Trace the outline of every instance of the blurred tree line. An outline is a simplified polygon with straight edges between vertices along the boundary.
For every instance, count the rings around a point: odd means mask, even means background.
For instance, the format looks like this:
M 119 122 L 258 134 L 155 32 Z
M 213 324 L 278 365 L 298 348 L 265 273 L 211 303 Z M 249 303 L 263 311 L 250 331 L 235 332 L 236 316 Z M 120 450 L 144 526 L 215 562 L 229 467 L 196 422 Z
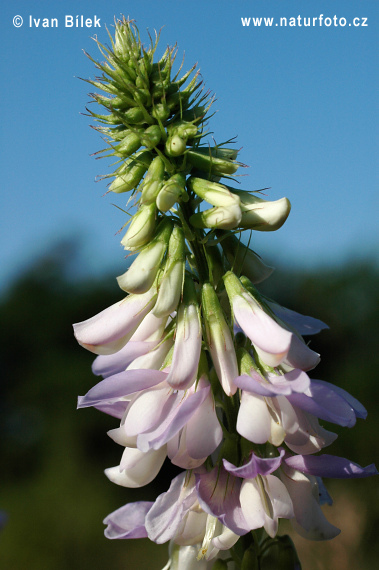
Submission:
M 72 333 L 71 323 L 86 319 L 120 299 L 121 295 L 114 277 L 74 280 L 75 259 L 80 265 L 80 253 L 72 243 L 63 243 L 39 260 L 4 293 L 0 301 L 1 366 L 0 397 L 1 460 L 0 510 L 6 513 L 7 521 L 0 534 L 0 568 L 7 570 L 135 570 L 160 570 L 167 561 L 167 545 L 157 546 L 145 540 L 109 541 L 103 538 L 102 518 L 128 501 L 153 500 L 168 488 L 171 478 L 181 471 L 165 464 L 156 482 L 142 489 L 130 490 L 111 484 L 102 473 L 105 468 L 119 463 L 122 449 L 107 437 L 106 432 L 117 426 L 117 420 L 92 409 L 76 411 L 76 396 L 85 394 L 97 380 L 90 372 L 93 356 L 77 345 Z M 318 268 L 305 273 L 278 268 L 270 279 L 258 288 L 288 308 L 320 318 L 329 324 L 330 329 L 310 338 L 310 347 L 322 354 L 322 362 L 310 376 L 332 382 L 348 390 L 368 408 L 369 414 L 367 421 L 359 420 L 354 429 L 325 426 L 342 435 L 326 452 L 347 457 L 363 465 L 379 461 L 377 440 L 379 418 L 376 412 L 379 390 L 376 374 L 379 367 L 379 273 L 377 267 L 356 261 L 334 269 Z M 334 508 L 326 507 L 326 517 L 343 531 L 333 542 L 315 544 L 294 537 L 303 563 L 303 570 L 375 568 L 379 555 L 376 536 L 379 520 L 379 490 L 377 478 L 352 481 L 325 481 L 335 500 Z

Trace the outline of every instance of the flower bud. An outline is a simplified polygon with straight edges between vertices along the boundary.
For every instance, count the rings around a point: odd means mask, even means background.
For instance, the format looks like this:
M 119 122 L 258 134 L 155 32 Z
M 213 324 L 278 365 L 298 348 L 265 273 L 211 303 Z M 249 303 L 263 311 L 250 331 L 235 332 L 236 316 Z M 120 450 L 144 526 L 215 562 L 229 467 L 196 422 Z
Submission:
M 122 140 L 119 145 L 116 146 L 114 154 L 119 157 L 127 157 L 136 152 L 140 148 L 141 144 L 141 138 L 139 134 L 135 132 L 131 131 L 126 131 L 126 134 Z
M 185 152 L 186 148 L 186 141 L 178 135 L 173 135 L 168 138 L 166 142 L 165 149 L 168 156 L 172 157 L 176 157 L 181 155 Z
M 182 292 L 185 269 L 185 242 L 183 230 L 179 227 L 175 226 L 172 232 L 169 242 L 167 259 L 163 276 L 159 284 L 158 297 L 153 313 L 157 317 L 162 317 L 170 315 L 178 306 Z
M 212 286 L 208 283 L 204 283 L 202 290 L 202 309 L 204 317 L 208 345 L 214 366 L 221 384 L 226 394 L 230 396 L 236 392 L 237 387 L 234 383 L 234 378 L 238 377 L 238 369 L 236 356 L 230 331 L 224 317 L 217 295 Z
M 290 201 L 286 198 L 282 198 L 276 201 L 267 201 L 247 192 L 243 191 L 235 190 L 235 193 L 241 198 L 241 205 L 242 217 L 240 227 L 244 229 L 252 229 L 260 231 L 274 231 L 280 228 L 286 220 L 290 212 L 291 208 Z
M 156 200 L 156 204 L 159 210 L 163 212 L 166 212 L 172 208 L 174 204 L 182 199 L 184 202 L 188 201 L 188 196 L 185 187 L 186 180 L 184 174 L 177 173 L 168 179 L 164 185 L 159 192 Z
M 190 217 L 190 223 L 196 228 L 215 228 L 229 230 L 238 227 L 241 219 L 241 210 L 238 203 L 235 203 L 226 207 L 217 207 L 195 214 Z
M 155 147 L 160 142 L 162 134 L 159 126 L 157 125 L 152 125 L 146 129 L 141 137 L 141 139 L 142 145 L 146 146 L 149 150 Z
M 153 108 L 151 113 L 152 117 L 162 122 L 166 121 L 168 118 L 170 114 L 170 110 L 167 105 L 166 103 L 157 103 Z
M 156 208 L 154 203 L 147 205 L 142 205 L 132 219 L 126 233 L 121 242 L 125 249 L 130 250 L 136 250 L 148 243 L 153 235 L 156 224 Z
M 134 261 L 129 269 L 122 275 L 117 278 L 118 284 L 120 288 L 127 292 L 139 294 L 147 292 L 153 284 L 165 253 L 167 249 L 172 229 L 172 225 L 170 221 L 164 220 L 159 227 L 156 235 L 150 244 L 144 248 L 142 250 Z
M 150 204 L 155 202 L 157 196 L 163 184 L 165 170 L 165 166 L 163 160 L 158 156 L 154 158 L 149 167 L 143 183 L 142 191 L 141 196 L 141 204 Z
M 186 141 L 190 138 L 194 137 L 198 131 L 198 127 L 191 122 L 182 121 L 179 123 L 175 122 L 172 127 L 169 131 L 172 135 L 176 134 L 182 138 Z
M 246 276 L 253 283 L 260 283 L 271 275 L 275 268 L 266 265 L 257 254 L 244 245 L 238 238 L 233 235 L 222 232 L 218 232 L 217 234 L 220 239 L 221 246 L 231 266 L 237 268 L 238 272 Z
M 116 178 L 112 183 L 109 188 L 112 192 L 119 193 L 126 192 L 131 190 L 137 186 L 143 177 L 151 161 L 152 157 L 151 153 L 147 151 L 140 151 L 124 165 L 118 170 Z
M 239 163 L 229 159 L 224 158 L 220 158 L 213 156 L 209 149 L 197 149 L 196 151 L 188 150 L 186 155 L 190 164 L 191 164 L 203 172 L 215 174 L 227 174 L 231 175 L 235 173 L 239 167 Z
M 214 206 L 218 206 L 227 208 L 236 204 L 240 205 L 240 200 L 238 196 L 234 194 L 224 185 L 195 177 L 190 177 L 187 183 L 189 188 L 202 199 L 205 200 Z

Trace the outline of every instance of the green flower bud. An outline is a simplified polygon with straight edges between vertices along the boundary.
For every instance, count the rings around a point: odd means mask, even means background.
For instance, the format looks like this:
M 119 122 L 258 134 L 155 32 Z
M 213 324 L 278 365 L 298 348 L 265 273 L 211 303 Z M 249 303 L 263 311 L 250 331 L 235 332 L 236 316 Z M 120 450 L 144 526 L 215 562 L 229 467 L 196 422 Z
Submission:
M 151 113 L 152 117 L 162 122 L 166 121 L 170 114 L 170 110 L 166 103 L 159 103 L 154 106 L 152 111 Z
M 181 123 L 174 123 L 171 128 L 168 128 L 169 133 L 172 135 L 176 134 L 185 140 L 193 137 L 197 134 L 198 130 L 197 126 L 190 122 L 184 121 L 179 122 Z
M 148 148 L 149 150 L 155 147 L 160 142 L 162 135 L 161 128 L 157 125 L 152 125 L 146 129 L 141 138 L 142 144 Z
M 215 206 L 219 206 L 227 208 L 229 206 L 240 205 L 239 197 L 234 194 L 224 185 L 195 177 L 190 177 L 187 183 L 189 188 L 202 199 Z
M 155 202 L 159 192 L 162 187 L 164 183 L 165 166 L 163 160 L 158 156 L 154 158 L 149 167 L 143 183 L 142 191 L 141 196 L 141 204 L 149 204 Z
M 168 220 L 164 220 L 159 227 L 157 233 L 149 245 L 143 248 L 128 270 L 122 275 L 117 278 L 118 284 L 121 289 L 130 293 L 139 294 L 147 292 L 152 286 L 155 280 L 156 276 L 169 243 L 170 235 L 172 231 L 172 223 Z
M 146 120 L 144 113 L 140 107 L 131 107 L 122 112 L 122 116 L 125 122 L 125 123 L 132 124 L 137 124 L 144 123 Z
M 169 241 L 167 258 L 165 266 L 164 273 L 159 285 L 158 296 L 156 303 L 153 310 L 153 314 L 157 317 L 162 317 L 167 316 L 177 309 L 182 293 L 185 270 L 185 242 L 183 230 L 176 225 L 173 230 Z
M 135 215 L 133 216 L 128 229 L 121 242 L 125 249 L 133 251 L 138 249 L 147 244 L 153 236 L 156 225 L 156 208 L 154 203 L 147 205 L 142 205 Z
M 241 219 L 241 210 L 238 203 L 234 202 L 226 207 L 217 207 L 195 214 L 190 217 L 190 222 L 194 228 L 213 228 L 229 230 L 234 229 L 238 227 Z
M 113 153 L 117 156 L 122 157 L 127 157 L 136 152 L 140 148 L 141 144 L 141 138 L 139 134 L 135 132 L 131 131 L 126 131 L 126 134 L 120 143 L 120 144 L 115 147 L 116 151 Z
M 181 155 L 185 152 L 186 148 L 186 141 L 178 135 L 173 135 L 168 138 L 166 142 L 165 149 L 168 156 L 172 157 L 176 157 Z
M 109 189 L 114 192 L 119 193 L 130 191 L 137 186 L 143 177 L 151 161 L 152 157 L 151 153 L 147 151 L 141 151 L 137 154 L 118 170 L 117 176 L 110 186 Z
M 188 197 L 187 193 L 185 189 L 185 184 L 186 180 L 184 174 L 177 173 L 168 179 L 168 180 L 164 185 L 157 196 L 156 203 L 157 206 L 160 211 L 165 212 L 171 209 L 174 205 L 174 204 L 182 199 L 184 201 L 188 201 Z
M 225 174 L 232 175 L 237 171 L 239 164 L 232 160 L 213 156 L 209 149 L 203 150 L 197 149 L 196 151 L 190 150 L 187 151 L 186 155 L 190 163 L 201 171 L 214 174 Z

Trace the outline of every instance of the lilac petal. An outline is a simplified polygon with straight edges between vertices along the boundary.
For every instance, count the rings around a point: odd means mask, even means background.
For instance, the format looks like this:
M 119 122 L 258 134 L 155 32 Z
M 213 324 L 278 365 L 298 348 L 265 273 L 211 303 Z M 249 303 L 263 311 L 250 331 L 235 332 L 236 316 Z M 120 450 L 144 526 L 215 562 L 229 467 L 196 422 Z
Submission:
M 288 466 L 300 472 L 315 476 L 330 478 L 361 478 L 379 474 L 374 464 L 363 467 L 345 458 L 326 454 L 318 456 L 309 455 L 305 456 L 295 456 L 289 457 L 284 460 Z
M 211 393 L 209 392 L 206 398 L 198 408 L 188 422 L 186 429 L 186 444 L 189 455 L 195 459 L 203 458 L 212 454 L 221 442 L 223 435 L 221 426 L 217 417 L 213 400 Z
M 167 450 L 168 456 L 172 463 L 177 466 L 189 470 L 197 468 L 203 464 L 207 457 L 203 457 L 198 459 L 193 458 L 189 455 L 187 447 L 186 438 L 187 426 L 186 426 L 170 440 L 167 445 Z
M 139 502 L 131 503 L 127 504 L 113 512 L 104 519 L 103 523 L 108 525 L 104 532 L 105 536 L 110 539 L 147 538 L 147 532 L 145 528 L 145 518 L 153 503 L 154 502 L 141 501 Z
M 156 292 L 154 288 L 142 295 L 130 295 L 87 320 L 73 325 L 75 336 L 80 345 L 97 354 L 111 354 L 121 349 L 130 338 L 146 315 L 153 308 L 156 298 Z
M 104 377 L 110 376 L 125 370 L 137 357 L 147 353 L 155 347 L 158 341 L 144 342 L 146 341 L 135 342 L 129 341 L 124 347 L 114 354 L 106 355 L 99 355 L 94 361 L 92 365 L 92 372 L 96 375 L 100 375 Z
M 96 409 L 111 416 L 121 419 L 124 415 L 129 402 L 125 401 L 116 401 L 108 403 L 100 403 L 93 406 Z M 78 408 L 83 407 L 88 407 L 86 406 L 82 406 L 81 403 L 84 397 L 78 397 Z
M 196 490 L 193 484 L 189 484 L 185 485 L 186 473 L 182 473 L 172 480 L 169 490 L 158 497 L 145 520 L 146 529 L 149 539 L 159 544 L 164 543 L 172 539 L 176 536 L 178 529 L 188 511 L 196 501 Z
M 221 523 L 240 536 L 246 534 L 250 529 L 242 513 L 239 497 L 241 486 L 241 482 L 238 478 L 231 476 L 223 469 L 218 469 L 216 466 L 211 472 L 203 474 L 196 475 L 198 500 L 200 505 L 204 511 L 218 518 Z
M 281 477 L 283 482 L 287 489 L 292 500 L 294 510 L 295 518 L 291 520 L 294 529 L 302 536 L 311 540 L 325 540 L 332 539 L 340 533 L 340 530 L 328 522 L 323 513 L 318 502 L 314 496 L 313 491 L 313 485 L 307 476 L 299 472 L 289 470 L 289 472 L 284 472 Z
M 187 305 L 182 304 L 179 309 L 177 319 L 177 328 L 171 369 L 167 381 L 174 389 L 185 389 L 191 385 L 195 377 L 198 365 L 200 355 L 202 338 L 201 329 L 197 307 L 193 304 Z
M 310 370 L 316 367 L 320 360 L 320 355 L 314 351 L 309 348 L 297 335 L 293 334 L 290 347 L 287 356 L 282 362 L 296 369 L 300 369 L 306 371 Z
M 311 335 L 319 333 L 322 330 L 330 328 L 325 323 L 318 319 L 310 316 L 306 316 L 282 306 L 272 301 L 267 301 L 267 303 L 278 318 L 283 321 L 291 327 L 292 327 L 301 335 Z
M 271 433 L 271 417 L 266 403 L 262 397 L 250 394 L 243 390 L 241 401 L 241 405 L 238 413 L 237 422 L 237 429 L 238 433 L 250 441 L 260 444 L 266 443 L 270 437 Z
M 290 394 L 291 390 L 287 386 L 283 387 L 279 386 L 273 386 L 269 383 L 265 383 L 261 376 L 259 381 L 256 377 L 244 374 L 234 379 L 234 382 L 237 387 L 252 394 L 256 394 L 260 396 L 272 397 L 278 394 Z
M 311 414 L 321 419 L 343 426 L 353 427 L 356 422 L 356 417 L 354 411 L 344 398 L 339 395 L 332 386 L 324 382 L 320 382 L 316 380 L 312 380 L 310 388 L 308 391 L 309 395 L 303 394 L 293 394 L 288 396 L 288 400 L 294 405 Z
M 354 411 L 357 418 L 366 419 L 367 415 L 367 411 L 361 403 L 355 398 L 345 390 L 337 386 L 331 384 L 327 382 L 319 380 L 314 380 L 317 384 L 329 387 L 335 392 L 343 398 L 344 398 Z
M 264 311 L 259 306 L 249 295 L 241 294 L 243 295 L 236 295 L 233 299 L 233 310 L 235 318 L 239 325 L 257 348 L 264 353 L 265 357 L 264 361 L 271 365 L 275 366 L 282 362 L 287 354 L 290 347 L 293 334 L 279 325 Z M 272 357 L 271 362 L 267 362 L 269 354 Z
M 299 369 L 294 369 L 284 374 L 285 379 L 289 384 L 291 388 L 292 392 L 298 392 L 302 393 L 308 389 L 310 385 L 310 380 L 308 375 L 303 370 Z M 269 375 L 269 379 L 271 380 L 271 375 Z
M 266 520 L 266 515 L 261 496 L 257 484 L 255 480 L 247 479 L 243 481 L 241 491 L 240 498 L 244 517 L 250 530 L 254 530 L 258 528 L 263 527 Z
M 166 379 L 167 374 L 161 371 L 155 370 L 128 370 L 112 376 L 108 377 L 93 387 L 85 396 L 79 397 L 78 402 L 78 408 L 82 408 L 111 402 L 118 399 L 123 398 L 128 395 L 151 387 L 160 383 Z
M 250 460 L 244 465 L 240 467 L 236 467 L 231 463 L 224 459 L 223 458 L 223 463 L 226 470 L 235 476 L 247 479 L 254 479 L 259 474 L 265 476 L 275 471 L 280 467 L 285 452 L 282 448 L 278 457 L 270 458 L 261 458 L 252 453 Z
M 177 394 L 173 394 L 168 386 L 163 383 L 163 388 L 159 385 L 148 390 L 146 390 L 137 395 L 131 402 L 126 415 L 123 426 L 128 436 L 141 434 L 152 430 L 159 426 L 166 416 L 170 415 L 172 408 L 176 405 Z M 140 450 L 146 452 L 149 448 L 146 447 Z
M 140 434 L 137 439 L 138 448 L 144 451 L 151 449 L 157 449 L 169 441 L 179 430 L 183 428 L 198 408 L 204 401 L 208 394 L 210 389 L 210 384 L 204 388 L 199 390 L 183 399 L 183 394 L 175 394 L 176 405 L 171 408 L 170 412 L 164 414 L 165 418 L 155 430 L 144 433 L 139 430 Z

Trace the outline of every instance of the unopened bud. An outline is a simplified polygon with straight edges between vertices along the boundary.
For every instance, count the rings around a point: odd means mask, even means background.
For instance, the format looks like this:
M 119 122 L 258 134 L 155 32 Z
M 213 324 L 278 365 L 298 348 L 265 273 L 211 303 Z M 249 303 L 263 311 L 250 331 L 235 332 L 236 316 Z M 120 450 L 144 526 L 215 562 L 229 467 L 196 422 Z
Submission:
M 115 179 L 112 183 L 109 188 L 112 192 L 119 193 L 126 192 L 131 190 L 137 186 L 143 177 L 151 161 L 152 157 L 151 153 L 147 151 L 140 151 L 119 170 Z
M 238 203 L 235 203 L 226 207 L 217 207 L 192 215 L 189 222 L 196 228 L 213 228 L 229 230 L 237 228 L 239 226 L 241 219 L 241 210 Z
M 185 184 L 186 180 L 184 175 L 177 173 L 168 179 L 159 192 L 156 200 L 156 204 L 159 210 L 163 212 L 166 212 L 172 208 L 174 204 L 182 199 L 184 202 L 188 201 L 188 197 L 187 193 L 185 189 Z
M 149 167 L 143 183 L 141 197 L 141 204 L 149 204 L 155 202 L 157 196 L 163 184 L 165 170 L 165 166 L 163 160 L 158 156 L 154 158 Z
M 228 206 L 232 206 L 236 204 L 240 205 L 240 200 L 238 196 L 230 191 L 225 185 L 209 181 L 202 178 L 190 177 L 187 183 L 189 188 L 202 199 L 205 200 L 214 206 L 218 206 L 227 208 Z
M 134 215 L 127 231 L 121 242 L 125 249 L 130 250 L 135 250 L 147 244 L 150 240 L 154 233 L 156 224 L 156 208 L 154 203 L 147 205 L 142 205 L 135 215 Z
M 167 258 L 165 266 L 164 273 L 159 285 L 158 296 L 156 304 L 153 313 L 156 317 L 162 317 L 170 315 L 178 306 L 182 292 L 185 269 L 185 242 L 183 230 L 176 225 L 173 230 L 169 241 Z
M 144 146 L 149 149 L 149 150 L 153 148 L 160 142 L 162 134 L 159 126 L 157 125 L 152 125 L 146 129 L 141 137 L 141 141 Z
M 231 175 L 235 173 L 239 167 L 239 163 L 228 159 L 215 157 L 208 149 L 201 150 L 197 149 L 196 151 L 190 150 L 187 151 L 188 162 L 203 172 L 215 174 L 227 174 Z
M 117 278 L 118 284 L 120 288 L 127 292 L 139 294 L 147 292 L 153 284 L 165 253 L 169 242 L 169 237 L 172 231 L 172 225 L 168 220 L 164 220 L 161 224 L 156 235 L 150 244 L 141 251 L 128 270 L 124 274 Z
M 165 149 L 168 156 L 172 157 L 176 157 L 181 155 L 185 152 L 186 148 L 186 141 L 178 135 L 173 135 L 168 138 L 166 142 Z
M 128 157 L 139 149 L 141 145 L 141 138 L 139 134 L 135 132 L 131 131 L 127 131 L 125 136 L 120 143 L 120 144 L 115 147 L 114 155 L 121 157 Z

